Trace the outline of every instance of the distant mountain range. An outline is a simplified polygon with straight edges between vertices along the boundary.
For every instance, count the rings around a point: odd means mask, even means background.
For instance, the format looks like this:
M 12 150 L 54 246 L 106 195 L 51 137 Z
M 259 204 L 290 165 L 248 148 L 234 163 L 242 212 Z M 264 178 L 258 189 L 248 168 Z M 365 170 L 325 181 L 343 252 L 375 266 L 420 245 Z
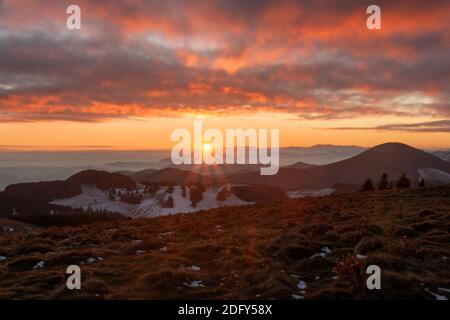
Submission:
M 364 151 L 353 157 L 327 165 L 317 165 L 299 162 L 287 166 L 281 167 L 279 173 L 274 176 L 261 176 L 259 171 L 260 165 L 187 165 L 173 166 L 159 170 L 155 169 L 148 169 L 128 174 L 136 183 L 151 182 L 171 182 L 178 185 L 184 182 L 202 183 L 206 186 L 218 186 L 228 183 L 253 184 L 276 186 L 286 190 L 310 190 L 337 187 L 335 185 L 359 187 L 365 179 L 370 178 L 376 180 L 385 172 L 394 180 L 400 175 L 404 173 L 409 176 L 413 184 L 417 184 L 420 178 L 425 178 L 429 183 L 436 182 L 450 182 L 450 162 L 442 160 L 434 155 L 401 143 L 386 143 Z M 318 150 L 336 153 L 336 146 L 329 146 L 319 145 L 309 148 Z M 358 147 L 347 147 L 352 150 L 359 150 Z
M 228 204 L 227 202 L 218 203 L 218 193 L 225 184 L 238 199 L 230 200 L 229 205 L 234 205 L 258 201 L 284 199 L 288 194 L 292 197 L 315 194 L 319 195 L 337 191 L 350 191 L 359 189 L 364 181 L 369 178 L 376 182 L 383 173 L 387 173 L 391 181 L 397 179 L 400 174 L 407 174 L 414 187 L 423 177 L 428 185 L 450 183 L 450 163 L 434 155 L 401 143 L 386 143 L 364 151 L 350 158 L 326 165 L 318 165 L 299 162 L 281 167 L 277 175 L 269 176 L 261 176 L 258 165 L 217 165 L 213 166 L 201 165 L 194 165 L 141 170 L 136 172 L 126 171 L 112 173 L 98 170 L 83 170 L 63 180 L 22 183 L 9 185 L 0 194 L 0 213 L 11 213 L 15 208 L 21 212 L 50 212 L 52 205 L 78 208 L 81 203 L 89 203 L 100 208 L 116 208 L 112 212 L 120 212 L 126 207 L 127 212 L 137 209 L 136 216 L 145 216 L 153 212 L 182 212 L 193 209 L 188 206 L 189 202 L 185 196 L 181 196 L 181 187 L 177 187 L 174 194 L 175 207 L 172 211 L 159 207 L 169 193 L 166 189 L 172 184 L 176 186 L 201 184 L 207 198 L 205 203 L 200 203 L 200 208 L 206 209 Z M 143 198 L 136 203 L 123 203 L 110 193 L 114 189 L 125 193 L 130 192 Z M 315 146 L 316 149 L 329 150 L 330 146 Z M 156 186 L 156 191 L 143 191 L 151 186 Z M 68 200 L 56 202 L 59 198 Z M 71 203 L 78 205 L 73 207 Z M 87 191 L 86 186 L 91 188 Z
M 220 185 L 227 183 L 256 184 L 277 186 L 287 190 L 293 190 L 330 188 L 338 184 L 360 185 L 367 178 L 378 179 L 381 174 L 386 172 L 395 180 L 399 174 L 406 173 L 415 183 L 421 178 L 428 177 L 428 180 L 440 180 L 446 182 L 450 171 L 450 163 L 436 156 L 444 157 L 448 154 L 444 151 L 439 152 L 434 155 L 401 143 L 386 143 L 361 152 L 350 158 L 326 165 L 318 165 L 301 162 L 297 162 L 280 168 L 279 173 L 273 176 L 261 176 L 259 171 L 260 165 L 241 165 L 235 164 L 211 165 L 183 165 L 177 166 L 171 165 L 162 169 L 146 169 L 135 172 L 129 171 L 122 171 L 111 174 L 105 171 L 91 170 L 85 170 L 68 178 L 65 183 L 80 185 L 87 184 L 96 186 L 102 189 L 116 186 L 133 187 L 134 183 L 153 182 L 171 182 L 178 185 L 184 182 L 190 182 L 201 183 L 207 186 Z M 354 146 L 346 147 L 340 147 L 325 145 L 317 145 L 306 149 L 310 152 L 314 150 L 335 155 L 340 152 L 344 154 L 361 151 L 362 148 Z M 25 183 L 8 187 L 5 191 L 10 191 L 14 188 L 39 184 Z M 298 153 L 299 148 L 284 148 L 285 152 L 291 152 Z M 160 163 L 171 164 L 163 159 Z
M 12 150 L 0 150 L 0 190 L 13 183 L 28 182 L 34 182 L 66 179 L 69 176 L 81 171 L 90 169 L 121 173 L 130 176 L 140 171 L 158 170 L 170 167 L 194 172 L 204 175 L 228 175 L 241 172 L 259 170 L 259 166 L 245 165 L 232 165 L 212 166 L 190 165 L 174 166 L 171 161 L 168 150 L 144 151 L 68 151 L 50 152 L 38 151 L 20 152 Z M 358 146 L 315 145 L 308 147 L 286 147 L 280 149 L 280 165 L 285 166 L 292 166 L 303 167 L 302 162 L 308 165 L 321 165 L 333 163 L 353 157 L 368 149 Z M 445 160 L 450 161 L 450 150 L 430 151 L 429 152 Z

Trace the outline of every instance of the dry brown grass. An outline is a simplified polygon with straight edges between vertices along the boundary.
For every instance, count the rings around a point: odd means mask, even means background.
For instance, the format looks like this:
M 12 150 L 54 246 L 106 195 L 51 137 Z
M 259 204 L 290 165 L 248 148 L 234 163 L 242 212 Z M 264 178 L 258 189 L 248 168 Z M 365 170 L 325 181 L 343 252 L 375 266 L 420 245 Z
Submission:
M 445 257 L 450 257 L 450 187 L 432 189 L 403 191 L 394 190 L 379 192 L 336 195 L 313 199 L 301 199 L 239 207 L 227 208 L 149 219 L 102 222 L 75 227 L 61 227 L 25 229 L 0 235 L 0 255 L 6 255 L 6 260 L 0 262 L 0 299 L 251 299 L 292 299 L 292 295 L 302 295 L 309 299 L 390 299 L 435 299 L 427 291 L 448 295 L 438 291 L 438 287 L 450 288 L 450 267 Z M 382 290 L 376 291 L 364 290 L 362 268 L 354 257 L 358 253 L 368 257 L 361 264 L 378 264 L 382 270 Z M 65 269 L 70 264 L 79 264 L 82 271 L 82 291 L 68 291 L 65 286 Z M 200 281 L 205 287 L 189 287 L 193 281 Z M 32 269 L 40 261 L 45 261 L 44 269 Z M 300 289 L 297 285 L 301 279 L 307 284 L 307 289 Z M 321 256 L 316 254 L 324 252 L 324 246 L 332 251 Z M 86 263 L 90 257 L 96 258 L 95 262 Z M 193 270 L 190 266 L 198 266 L 202 270 Z

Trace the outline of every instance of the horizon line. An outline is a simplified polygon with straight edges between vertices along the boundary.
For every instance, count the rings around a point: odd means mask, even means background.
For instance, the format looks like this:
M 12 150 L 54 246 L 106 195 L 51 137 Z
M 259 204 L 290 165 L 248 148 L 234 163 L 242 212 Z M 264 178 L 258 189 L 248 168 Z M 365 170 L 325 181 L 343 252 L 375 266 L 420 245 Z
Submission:
M 23 151 L 52 152 L 88 151 L 139 151 L 143 152 L 147 151 L 154 152 L 161 152 L 170 151 L 172 148 L 153 148 L 137 147 L 111 146 L 94 145 L 92 146 L 38 146 L 25 145 L 0 145 L 0 151 Z M 323 146 L 326 147 L 349 147 L 369 149 L 387 143 L 401 143 L 418 149 L 438 151 L 439 150 L 450 150 L 450 146 L 434 147 L 419 147 L 406 143 L 391 141 L 386 141 L 388 142 L 379 143 L 369 146 L 338 144 L 323 144 L 323 143 L 308 145 L 290 145 L 281 147 L 278 149 L 301 148 L 310 148 Z M 244 146 L 237 146 L 242 148 Z

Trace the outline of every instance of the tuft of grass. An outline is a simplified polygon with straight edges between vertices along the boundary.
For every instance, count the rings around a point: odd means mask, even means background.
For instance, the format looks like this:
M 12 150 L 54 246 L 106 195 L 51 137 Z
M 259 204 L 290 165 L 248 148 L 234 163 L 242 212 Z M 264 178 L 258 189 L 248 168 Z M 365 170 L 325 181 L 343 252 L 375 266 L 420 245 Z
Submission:
M 348 253 L 348 254 L 336 260 L 336 266 L 332 269 L 339 279 L 350 282 L 353 287 L 357 289 L 361 289 L 366 287 L 366 282 L 367 276 L 365 270 L 365 263 L 364 259 L 358 259 L 352 254 Z

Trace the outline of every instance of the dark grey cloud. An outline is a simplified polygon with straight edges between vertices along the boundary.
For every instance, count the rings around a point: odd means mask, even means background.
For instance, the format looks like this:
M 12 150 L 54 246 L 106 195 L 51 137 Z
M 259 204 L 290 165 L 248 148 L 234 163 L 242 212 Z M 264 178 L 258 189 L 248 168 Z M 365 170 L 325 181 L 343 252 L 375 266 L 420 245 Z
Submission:
M 387 30 L 381 35 L 349 29 L 355 19 L 364 27 L 366 2 L 356 1 L 218 1 L 121 1 L 110 2 L 81 1 L 84 31 L 71 34 L 58 25 L 64 22 L 64 3 L 52 1 L 38 3 L 33 1 L 0 1 L 3 10 L 0 14 L 0 115 L 2 121 L 38 121 L 44 118 L 89 121 L 167 111 L 175 114 L 187 110 L 202 112 L 234 112 L 253 110 L 266 110 L 292 113 L 300 119 L 321 119 L 354 118 L 367 115 L 422 116 L 449 117 L 450 54 L 448 24 L 440 25 L 442 12 L 450 12 L 448 2 L 440 1 L 381 2 L 387 18 Z M 410 18 L 430 22 L 434 27 L 416 25 L 407 30 L 402 27 L 389 29 L 390 16 L 398 19 L 399 25 L 410 25 Z M 186 62 L 189 55 L 197 62 L 192 65 Z M 239 65 L 235 70 L 226 69 L 230 66 Z
M 344 127 L 332 128 L 339 130 L 377 130 L 396 131 L 419 132 L 433 132 L 450 133 L 450 119 L 448 120 L 443 120 L 426 122 L 416 123 L 404 123 L 383 125 L 374 127 Z

